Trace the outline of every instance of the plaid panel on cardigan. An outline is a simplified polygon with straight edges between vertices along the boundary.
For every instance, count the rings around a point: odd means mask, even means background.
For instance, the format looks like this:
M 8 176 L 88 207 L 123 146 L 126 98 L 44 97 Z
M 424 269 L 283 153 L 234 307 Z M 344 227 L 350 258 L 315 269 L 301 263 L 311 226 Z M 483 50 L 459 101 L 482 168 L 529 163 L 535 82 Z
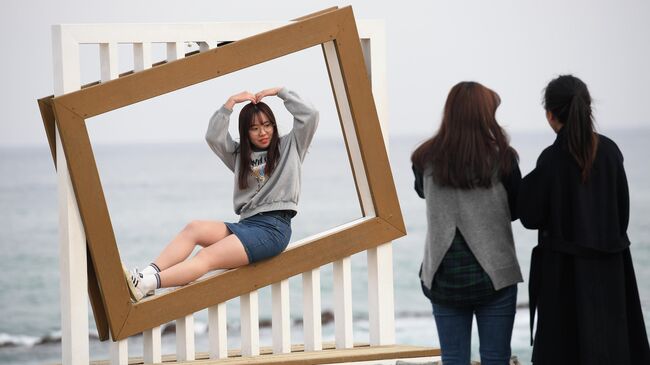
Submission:
M 434 277 L 431 287 L 431 301 L 439 305 L 460 306 L 469 306 L 481 303 L 493 297 L 496 293 L 491 280 L 474 256 L 461 233 L 457 228 L 451 246 L 445 255 Z

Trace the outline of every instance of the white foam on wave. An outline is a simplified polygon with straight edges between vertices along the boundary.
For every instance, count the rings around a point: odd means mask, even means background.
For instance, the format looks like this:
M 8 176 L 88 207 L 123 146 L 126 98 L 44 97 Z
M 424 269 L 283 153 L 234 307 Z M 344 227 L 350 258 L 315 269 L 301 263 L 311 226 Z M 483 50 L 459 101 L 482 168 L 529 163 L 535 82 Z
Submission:
M 19 346 L 32 347 L 40 341 L 39 337 L 30 336 L 22 335 L 14 335 L 6 333 L 0 333 L 0 347 L 14 347 Z

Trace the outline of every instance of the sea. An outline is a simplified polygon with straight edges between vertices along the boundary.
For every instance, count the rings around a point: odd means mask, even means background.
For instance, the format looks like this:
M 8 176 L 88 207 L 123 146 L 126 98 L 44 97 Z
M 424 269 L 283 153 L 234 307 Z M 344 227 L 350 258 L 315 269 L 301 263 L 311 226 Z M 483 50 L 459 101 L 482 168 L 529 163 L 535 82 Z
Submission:
M 61 362 L 59 254 L 56 175 L 48 146 L 0 147 L 0 344 L 0 364 L 52 364 Z M 195 219 L 237 221 L 232 205 L 233 176 L 201 139 L 195 143 L 97 144 L 93 148 L 122 262 L 129 267 L 142 267 L 151 262 L 172 237 L 189 222 Z M 421 293 L 418 276 L 426 230 L 425 203 L 415 194 L 409 158 L 411 152 L 427 136 L 396 136 L 390 138 L 388 145 L 392 172 L 408 234 L 393 242 L 393 273 L 396 343 L 439 347 L 439 342 L 430 304 Z M 292 222 L 294 242 L 361 217 L 361 213 L 344 142 L 341 136 L 321 136 L 317 134 L 303 165 L 300 210 Z M 624 155 L 630 190 L 630 222 L 628 231 L 646 326 L 650 331 L 650 168 L 650 129 L 601 131 L 617 142 Z M 513 227 L 517 252 L 526 282 L 519 285 L 516 316 L 512 340 L 512 353 L 524 364 L 530 363 L 531 354 L 527 281 L 531 251 L 536 243 L 536 233 L 525 229 L 515 220 Z M 352 256 L 353 326 L 355 342 L 368 342 L 367 258 L 365 252 Z M 519 152 L 522 174 L 531 171 L 540 152 L 554 141 L 554 134 L 549 131 L 511 132 L 511 143 Z M 302 343 L 302 313 L 301 280 L 299 275 L 290 279 L 291 333 L 293 343 Z M 240 346 L 239 301 L 236 297 L 227 303 L 229 349 L 236 349 Z M 322 312 L 333 312 L 331 264 L 321 268 Z M 195 314 L 196 351 L 208 351 L 207 313 L 202 311 Z M 108 342 L 99 342 L 89 306 L 91 360 L 108 359 Z M 259 290 L 260 322 L 271 319 L 271 298 L 270 287 Z M 133 336 L 128 345 L 130 356 L 142 356 L 142 336 Z M 171 330 L 163 335 L 163 353 L 174 353 L 176 337 Z M 260 342 L 262 346 L 271 346 L 271 327 L 261 327 Z M 329 321 L 323 325 L 323 340 L 334 341 L 334 324 Z M 474 324 L 472 359 L 478 360 L 478 335 Z

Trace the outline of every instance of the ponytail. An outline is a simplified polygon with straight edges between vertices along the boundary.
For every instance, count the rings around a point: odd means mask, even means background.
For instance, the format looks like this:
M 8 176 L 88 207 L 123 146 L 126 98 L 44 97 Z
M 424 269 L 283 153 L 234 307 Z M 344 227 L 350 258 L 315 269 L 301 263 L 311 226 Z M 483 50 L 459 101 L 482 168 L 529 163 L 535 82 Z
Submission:
M 563 75 L 551 81 L 545 91 L 545 108 L 552 113 L 563 126 L 567 139 L 568 150 L 578 165 L 581 171 L 581 179 L 584 184 L 588 181 L 597 150 L 598 136 L 595 131 L 591 106 L 591 98 L 586 85 L 579 79 L 570 75 Z

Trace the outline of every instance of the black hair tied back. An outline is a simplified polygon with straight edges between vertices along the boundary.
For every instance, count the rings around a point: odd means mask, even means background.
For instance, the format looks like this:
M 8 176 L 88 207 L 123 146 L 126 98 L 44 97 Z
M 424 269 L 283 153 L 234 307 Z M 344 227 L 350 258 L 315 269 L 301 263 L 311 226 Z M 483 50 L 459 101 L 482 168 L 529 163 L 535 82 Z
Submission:
M 577 77 L 570 75 L 561 75 L 549 83 L 545 90 L 544 101 L 544 107 L 562 124 L 567 141 L 569 152 L 576 161 L 581 170 L 582 182 L 586 183 L 589 177 L 597 149 L 598 135 L 595 131 L 591 105 L 592 100 L 586 84 Z

